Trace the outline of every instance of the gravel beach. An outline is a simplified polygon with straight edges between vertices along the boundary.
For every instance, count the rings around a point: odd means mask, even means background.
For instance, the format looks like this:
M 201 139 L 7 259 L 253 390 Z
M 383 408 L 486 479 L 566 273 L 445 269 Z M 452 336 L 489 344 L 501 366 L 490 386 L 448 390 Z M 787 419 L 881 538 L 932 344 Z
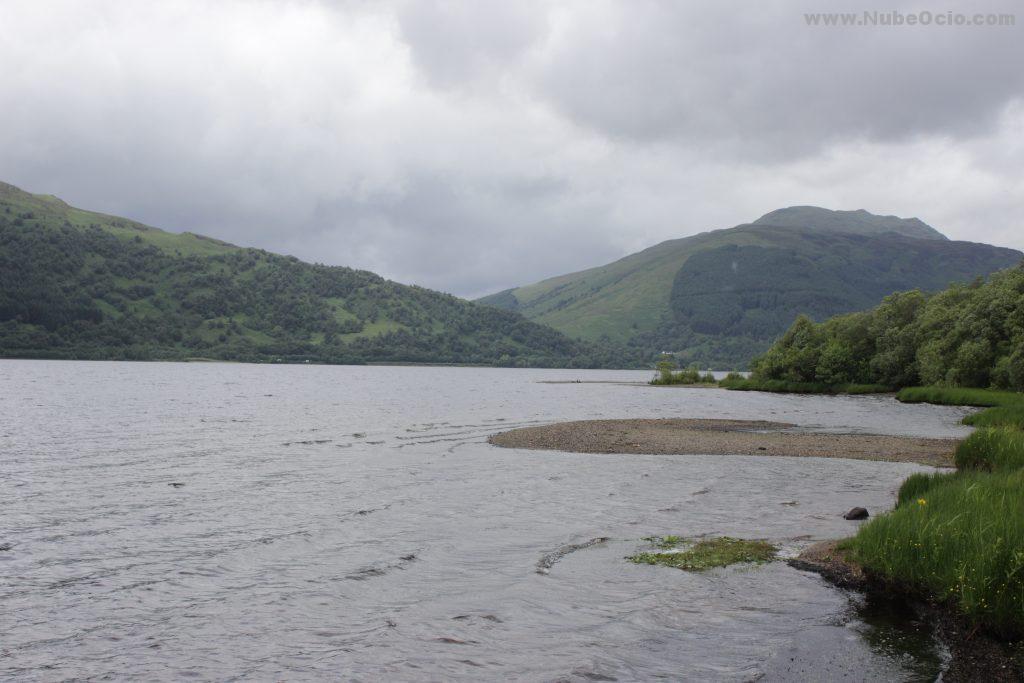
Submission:
M 879 461 L 910 462 L 933 466 L 953 467 L 952 457 L 957 440 L 863 434 L 843 434 L 802 431 L 797 425 L 775 422 L 703 419 L 623 419 L 577 421 L 511 430 L 491 436 L 488 442 L 502 447 L 589 453 L 748 455 L 846 458 Z

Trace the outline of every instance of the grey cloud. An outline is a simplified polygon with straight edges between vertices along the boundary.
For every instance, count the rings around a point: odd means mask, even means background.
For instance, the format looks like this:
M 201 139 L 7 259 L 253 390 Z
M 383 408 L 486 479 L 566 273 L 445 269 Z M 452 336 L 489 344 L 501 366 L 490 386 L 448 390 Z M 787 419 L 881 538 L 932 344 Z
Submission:
M 849 4 L 758 3 L 641 2 L 610 5 L 607 13 L 586 13 L 555 40 L 533 74 L 540 93 L 575 120 L 609 134 L 647 142 L 667 139 L 741 157 L 791 158 L 815 152 L 827 144 L 854 138 L 893 140 L 928 134 L 975 135 L 989 130 L 1005 105 L 1024 94 L 1024 44 L 1018 28 L 879 27 L 814 28 L 804 25 L 804 11 L 851 10 Z M 961 11 L 1016 11 L 1013 2 Z M 922 9 L 918 3 L 892 3 L 904 12 Z
M 345 263 L 395 277 L 402 273 L 416 273 L 415 283 L 468 296 L 480 296 L 495 291 L 496 275 L 501 274 L 510 283 L 525 283 L 564 269 L 580 269 L 615 258 L 616 250 L 600 240 L 589 240 L 591 227 L 602 220 L 599 206 L 563 206 L 565 185 L 559 181 L 518 178 L 476 186 L 462 179 L 421 176 L 407 179 L 400 191 L 356 199 L 344 198 L 320 203 L 300 234 L 316 233 L 316 239 L 292 242 L 290 252 L 316 261 L 325 244 L 333 245 L 335 253 L 346 253 Z
M 479 78 L 494 77 L 522 60 L 531 46 L 544 39 L 546 32 L 545 5 L 535 1 L 511 2 L 476 2 L 445 0 L 411 0 L 398 5 L 397 18 L 403 39 L 411 50 L 416 63 L 431 82 L 442 87 L 463 85 Z
M 666 2 L 467 2 L 324 3 L 308 0 L 146 3 L 10 0 L 0 5 L 0 150 L 0 180 L 60 196 L 79 206 L 127 216 L 170 230 L 189 230 L 326 263 L 367 268 L 394 279 L 473 296 L 602 263 L 665 239 L 745 222 L 782 205 L 812 204 L 919 216 L 952 236 L 1024 248 L 1016 222 L 1024 207 L 1020 151 L 1024 134 L 1021 25 L 1014 29 L 807 29 L 799 3 L 726 5 Z M 984 9 L 1014 11 L 1006 2 Z

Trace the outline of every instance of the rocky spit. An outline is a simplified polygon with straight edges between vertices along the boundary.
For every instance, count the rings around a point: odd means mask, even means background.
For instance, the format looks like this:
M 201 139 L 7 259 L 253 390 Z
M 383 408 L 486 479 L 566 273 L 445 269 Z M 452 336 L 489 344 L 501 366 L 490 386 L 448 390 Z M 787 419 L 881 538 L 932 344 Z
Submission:
M 618 419 L 576 421 L 510 430 L 490 437 L 490 443 L 502 447 L 589 453 L 747 455 L 844 458 L 865 460 L 908 462 L 940 467 L 950 467 L 957 440 L 868 434 L 850 434 L 810 431 L 793 424 L 764 421 L 706 419 Z

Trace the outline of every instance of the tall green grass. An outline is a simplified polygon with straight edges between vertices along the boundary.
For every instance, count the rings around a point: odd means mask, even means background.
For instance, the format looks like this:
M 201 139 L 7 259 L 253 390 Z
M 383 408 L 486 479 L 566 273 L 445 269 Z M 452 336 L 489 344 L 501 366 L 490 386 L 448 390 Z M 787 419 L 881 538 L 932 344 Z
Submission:
M 1005 472 L 1024 468 L 1024 432 L 1014 429 L 985 428 L 976 431 L 958 445 L 954 458 L 957 468 L 961 470 L 972 470 Z
M 966 615 L 1008 637 L 1024 636 L 1024 430 L 1024 396 L 1016 393 L 940 387 L 918 387 L 901 390 L 897 397 L 900 401 L 988 407 L 984 411 L 966 417 L 963 422 L 983 426 L 958 445 L 955 460 L 958 470 L 952 473 L 914 474 L 900 487 L 897 509 L 864 525 L 851 543 L 855 559 L 869 570 L 897 584 L 953 604 Z
M 893 512 L 880 516 L 863 526 L 853 542 L 854 558 L 867 568 L 899 584 L 953 603 L 965 614 L 1008 636 L 1024 634 L 1024 470 L 1005 473 L 963 472 L 947 478 L 933 478 L 931 486 L 915 492 L 915 498 L 906 500 Z
M 964 417 L 962 423 L 978 427 L 1008 427 L 1018 429 L 1024 429 L 1024 405 L 999 405 Z
M 933 488 L 948 482 L 951 478 L 956 477 L 955 473 L 945 472 L 935 472 L 933 473 L 916 473 L 907 478 L 900 487 L 897 497 L 897 507 L 915 502 Z
M 908 387 L 899 391 L 897 397 L 898 401 L 911 403 L 924 402 L 936 404 L 984 407 L 988 409 L 964 417 L 962 423 L 978 427 L 1005 427 L 1019 429 L 1024 429 L 1024 394 L 1014 392 L 954 387 Z
M 986 407 L 1021 404 L 1024 400 L 1020 393 L 972 388 L 928 386 L 926 387 L 907 387 L 900 390 L 897 395 L 897 399 L 902 402 L 913 403 L 921 402 L 944 405 L 952 405 Z

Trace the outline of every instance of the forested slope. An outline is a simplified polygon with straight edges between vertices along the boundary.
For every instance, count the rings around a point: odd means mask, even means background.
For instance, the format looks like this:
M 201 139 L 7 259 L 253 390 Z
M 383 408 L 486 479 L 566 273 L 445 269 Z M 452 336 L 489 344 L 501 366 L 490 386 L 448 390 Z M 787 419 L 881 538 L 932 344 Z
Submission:
M 169 233 L 125 219 L 75 209 L 56 198 L 29 194 L 9 185 L 0 185 L 0 356 L 111 359 L 181 359 L 198 357 L 230 360 L 342 362 L 431 362 L 531 366 L 601 366 L 629 364 L 630 359 L 611 349 L 577 341 L 515 313 L 475 304 L 438 292 L 388 281 L 370 272 L 305 263 L 293 258 L 240 247 L 197 235 Z

